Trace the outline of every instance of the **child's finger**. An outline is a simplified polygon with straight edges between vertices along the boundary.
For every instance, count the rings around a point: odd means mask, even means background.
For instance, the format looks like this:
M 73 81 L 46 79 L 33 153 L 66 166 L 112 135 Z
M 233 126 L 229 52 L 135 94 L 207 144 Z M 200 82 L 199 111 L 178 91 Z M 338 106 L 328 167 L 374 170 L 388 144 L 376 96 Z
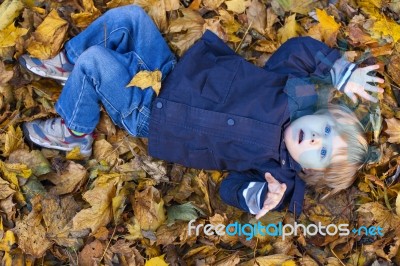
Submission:
M 272 183 L 279 182 L 268 172 L 265 173 L 265 178 L 268 183 Z
M 357 98 L 355 94 L 349 90 L 348 90 L 345 92 L 348 97 L 355 103 L 357 103 Z
M 383 88 L 382 88 L 368 84 L 367 83 L 364 87 L 365 90 L 373 92 L 380 92 L 380 93 L 384 91 Z
M 359 96 L 369 101 L 376 103 L 379 100 L 377 99 L 371 95 L 366 92 L 367 91 L 363 91 L 357 94 L 359 95 Z
M 375 65 L 373 65 L 361 68 L 361 70 L 365 71 L 367 73 L 371 71 L 373 71 L 379 69 L 379 65 L 377 64 Z
M 370 76 L 368 74 L 367 82 L 371 82 L 384 83 L 384 79 L 378 77 Z

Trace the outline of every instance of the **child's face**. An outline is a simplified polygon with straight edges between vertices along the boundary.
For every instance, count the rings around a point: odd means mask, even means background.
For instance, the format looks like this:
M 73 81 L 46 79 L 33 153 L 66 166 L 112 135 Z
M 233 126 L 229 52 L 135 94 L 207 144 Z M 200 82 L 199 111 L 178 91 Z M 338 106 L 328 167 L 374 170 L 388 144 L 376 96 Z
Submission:
M 329 115 L 308 115 L 299 118 L 290 124 L 286 129 L 284 133 L 284 139 L 288 150 L 293 159 L 299 163 L 303 168 L 312 169 L 324 169 L 332 162 L 331 158 L 340 159 L 344 159 L 337 156 L 339 150 L 348 146 L 346 142 L 337 132 L 334 127 L 334 121 Z

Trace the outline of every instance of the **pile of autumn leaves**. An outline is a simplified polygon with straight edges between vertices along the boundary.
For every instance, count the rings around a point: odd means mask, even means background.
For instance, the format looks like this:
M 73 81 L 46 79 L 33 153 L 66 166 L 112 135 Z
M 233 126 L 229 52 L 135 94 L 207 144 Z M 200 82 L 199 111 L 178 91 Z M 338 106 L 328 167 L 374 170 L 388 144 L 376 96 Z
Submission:
M 14 59 L 23 53 L 28 52 L 38 58 L 50 58 L 60 50 L 65 40 L 75 35 L 108 9 L 134 2 L 124 0 L 107 2 L 105 7 L 91 0 L 57 2 L 6 0 L 0 7 L 0 137 L 2 151 L 0 165 L 0 248 L 3 265 L 29 265 L 46 263 L 92 265 L 176 265 L 319 265 L 363 265 L 380 259 L 400 264 L 400 217 L 400 186 L 397 169 L 400 138 L 400 113 L 393 93 L 400 84 L 400 27 L 395 21 L 399 19 L 400 4 L 394 1 L 338 1 L 334 6 L 322 1 L 268 0 L 193 0 L 187 8 L 177 0 L 140 0 L 134 1 L 146 10 L 177 54 L 181 55 L 208 29 L 212 30 L 238 53 L 253 63 L 262 66 L 283 41 L 296 36 L 311 36 L 332 46 L 346 44 L 347 55 L 352 60 L 369 57 L 368 62 L 381 64 L 379 72 L 385 79 L 385 91 L 378 106 L 361 105 L 352 106 L 369 127 L 368 138 L 382 151 L 382 159 L 362 172 L 353 188 L 323 203 L 318 202 L 313 191 L 308 192 L 303 213 L 296 222 L 306 224 L 350 224 L 349 228 L 374 225 L 383 227 L 384 236 L 324 236 L 306 237 L 302 235 L 283 238 L 257 235 L 248 242 L 244 236 L 189 235 L 187 231 L 188 220 L 196 219 L 196 224 L 256 223 L 254 218 L 222 203 L 218 197 L 218 185 L 226 174 L 218 172 L 205 172 L 157 161 L 147 156 L 145 140 L 132 138 L 124 131 L 115 127 L 106 114 L 102 115 L 90 160 L 82 160 L 78 149 L 66 154 L 51 150 L 28 147 L 24 142 L 19 123 L 54 115 L 54 104 L 61 90 L 60 85 L 50 80 L 41 79 L 20 68 Z M 157 72 L 142 72 L 132 78 L 131 85 L 160 88 L 160 78 Z M 263 223 L 293 223 L 295 218 L 288 212 L 273 212 L 262 219 Z M 343 99 L 339 95 L 334 95 L 334 100 Z

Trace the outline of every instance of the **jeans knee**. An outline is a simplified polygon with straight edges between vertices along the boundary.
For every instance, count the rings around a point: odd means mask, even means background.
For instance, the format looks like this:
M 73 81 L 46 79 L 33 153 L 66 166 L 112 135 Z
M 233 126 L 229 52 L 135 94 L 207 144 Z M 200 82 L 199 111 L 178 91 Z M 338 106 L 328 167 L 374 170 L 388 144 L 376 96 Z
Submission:
M 99 45 L 95 45 L 90 47 L 82 53 L 79 57 L 76 62 L 75 67 L 86 67 L 90 68 L 94 67 L 104 60 L 101 59 L 106 56 L 107 56 L 107 49 Z

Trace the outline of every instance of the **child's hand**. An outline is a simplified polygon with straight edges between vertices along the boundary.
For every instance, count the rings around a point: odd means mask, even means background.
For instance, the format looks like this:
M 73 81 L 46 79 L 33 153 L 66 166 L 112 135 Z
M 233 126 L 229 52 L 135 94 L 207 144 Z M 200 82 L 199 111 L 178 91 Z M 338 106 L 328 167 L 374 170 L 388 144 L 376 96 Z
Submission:
M 367 82 L 375 82 L 382 83 L 385 81 L 380 78 L 368 75 L 369 72 L 378 69 L 380 65 L 372 65 L 362 68 L 357 68 L 351 75 L 344 89 L 344 93 L 355 103 L 357 102 L 357 98 L 355 94 L 356 94 L 365 99 L 373 102 L 377 102 L 377 99 L 366 92 L 367 91 L 383 93 L 383 89 L 376 86 L 371 85 Z
M 269 172 L 265 173 L 265 177 L 268 187 L 268 191 L 262 209 L 257 213 L 256 218 L 257 219 L 261 218 L 263 216 L 269 211 L 277 206 L 280 202 L 286 190 L 286 184 L 282 184 L 274 178 Z

